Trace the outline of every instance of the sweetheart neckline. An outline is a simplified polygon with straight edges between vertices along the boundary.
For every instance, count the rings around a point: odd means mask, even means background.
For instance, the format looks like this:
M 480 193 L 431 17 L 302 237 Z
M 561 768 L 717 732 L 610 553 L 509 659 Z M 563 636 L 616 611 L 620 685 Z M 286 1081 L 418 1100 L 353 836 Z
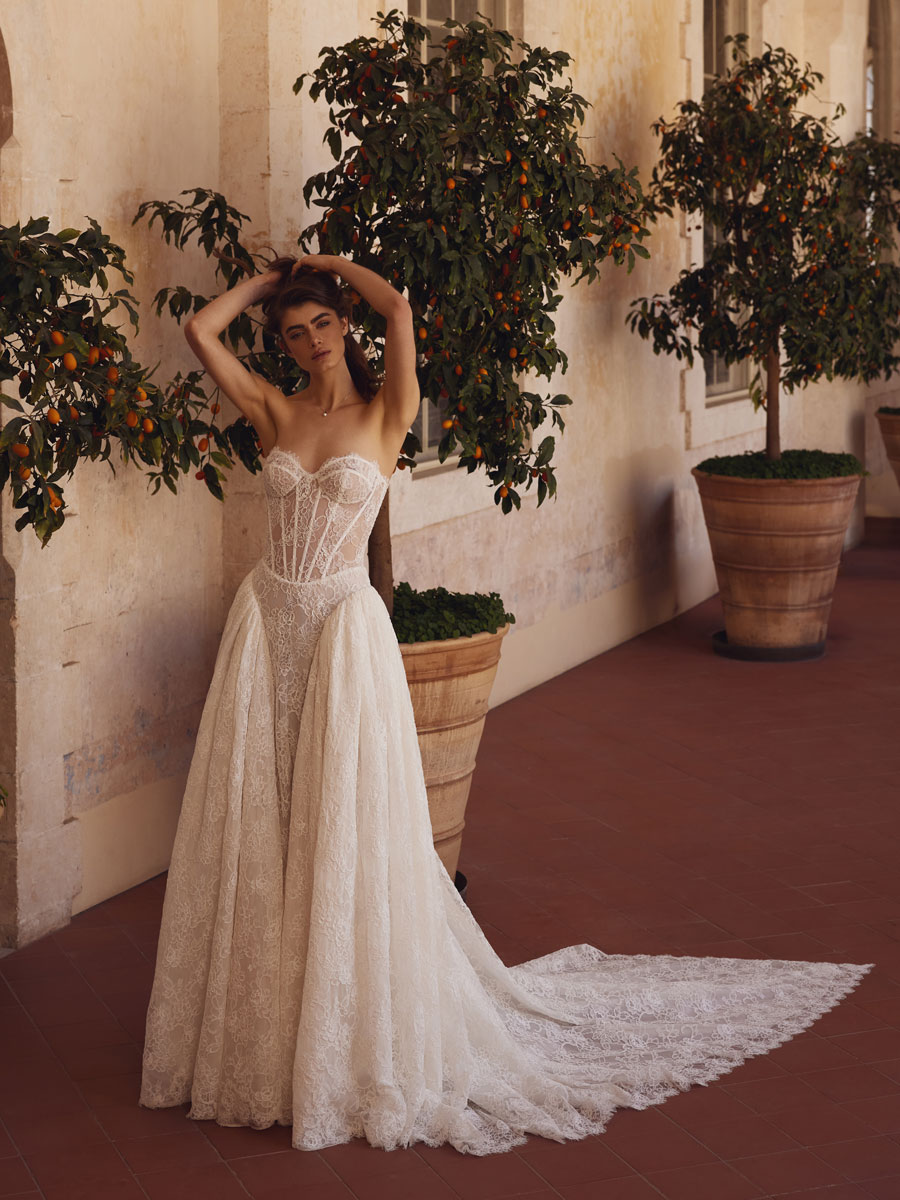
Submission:
M 347 452 L 343 454 L 333 455 L 325 459 L 316 470 L 311 471 L 304 466 L 296 452 L 280 446 L 274 445 L 266 457 L 264 466 L 268 463 L 270 455 L 276 451 L 292 459 L 304 474 L 310 477 L 315 477 L 330 463 L 344 459 L 355 458 L 374 466 L 379 476 L 385 483 L 389 483 L 391 476 L 385 475 L 377 461 L 362 455 L 357 452 Z

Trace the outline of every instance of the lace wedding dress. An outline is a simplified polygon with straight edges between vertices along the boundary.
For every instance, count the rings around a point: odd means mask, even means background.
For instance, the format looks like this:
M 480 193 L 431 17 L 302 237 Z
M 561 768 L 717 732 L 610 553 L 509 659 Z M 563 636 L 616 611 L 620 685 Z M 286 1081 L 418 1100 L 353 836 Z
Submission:
M 590 945 L 574 945 L 514 967 L 504 966 L 453 885 L 434 849 L 413 715 L 400 652 L 385 607 L 368 580 L 364 549 L 388 483 L 375 462 L 355 454 L 335 456 L 310 473 L 290 451 L 272 450 L 262 470 L 270 524 L 267 553 L 240 585 L 227 619 L 191 762 L 167 885 L 144 1054 L 141 1104 L 158 1108 L 190 1102 L 189 1116 L 230 1125 L 290 1124 L 295 1148 L 318 1149 L 360 1136 L 387 1150 L 420 1141 L 478 1155 L 511 1149 L 531 1133 L 559 1141 L 601 1132 L 617 1106 L 642 1108 L 718 1075 L 796 1035 L 856 985 L 867 965 L 606 954 Z

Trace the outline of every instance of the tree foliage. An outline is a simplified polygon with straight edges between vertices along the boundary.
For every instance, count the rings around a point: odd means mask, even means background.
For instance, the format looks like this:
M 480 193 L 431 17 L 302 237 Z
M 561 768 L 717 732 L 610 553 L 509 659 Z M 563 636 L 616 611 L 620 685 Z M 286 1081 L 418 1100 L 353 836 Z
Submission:
M 441 461 L 456 450 L 465 469 L 485 468 L 504 512 L 520 505 L 520 489 L 537 481 L 538 502 L 556 491 L 552 435 L 532 447 L 532 433 L 550 417 L 553 427 L 565 428 L 560 409 L 571 402 L 567 395 L 544 396 L 526 387 L 526 376 L 550 379 L 568 363 L 556 340 L 553 316 L 561 301 L 560 276 L 594 279 L 607 256 L 631 270 L 636 256 L 646 257 L 641 192 L 635 168 L 596 166 L 586 160 L 578 135 L 588 102 L 560 79 L 570 55 L 531 46 L 485 20 L 449 22 L 441 45 L 428 44 L 426 27 L 393 11 L 376 19 L 377 34 L 323 49 L 317 69 L 298 78 L 294 87 L 330 104 L 326 139 L 336 165 L 308 179 L 303 197 L 324 210 L 321 219 L 303 232 L 302 244 L 349 255 L 404 289 L 415 311 L 420 389 L 442 416 Z M 366 343 L 380 363 L 384 330 L 382 318 L 361 304 L 357 317 Z M 404 461 L 411 464 L 421 447 L 411 435 L 404 447 Z
M 178 377 L 161 387 L 152 381 L 152 373 L 133 358 L 127 340 L 138 329 L 136 301 L 127 287 L 114 288 L 110 278 L 114 271 L 126 285 L 133 282 L 122 248 L 113 242 L 93 219 L 85 230 L 67 229 L 51 234 L 46 216 L 0 228 L 0 402 L 12 411 L 0 431 L 0 487 L 11 486 L 14 508 L 22 510 L 15 527 L 20 530 L 31 524 L 43 547 L 65 520 L 67 505 L 61 480 L 71 476 L 80 458 L 101 459 L 116 473 L 111 456 L 117 443 L 121 459 L 145 468 L 156 492 L 163 482 L 175 493 L 178 475 L 195 467 L 210 489 L 221 497 L 220 473 L 211 458 L 227 468 L 231 460 L 215 452 L 203 462 L 193 438 L 221 438 L 201 414 L 202 403 L 194 393 L 196 376 Z
M 782 48 L 769 47 L 759 56 L 749 57 L 744 34 L 733 38 L 733 68 L 715 78 L 699 101 L 684 101 L 675 120 L 655 122 L 662 152 L 648 191 L 648 207 L 655 219 L 679 210 L 717 230 L 717 238 L 708 238 L 704 264 L 683 271 L 668 293 L 636 300 L 628 319 L 632 329 L 652 342 L 655 352 L 672 353 L 692 364 L 696 352 L 719 355 L 727 364 L 749 359 L 756 368 L 750 388 L 754 405 L 770 403 L 760 374 L 771 352 L 780 360 L 780 383 L 789 392 L 819 378 L 847 377 L 867 381 L 895 370 L 900 362 L 895 349 L 900 331 L 900 270 L 892 260 L 900 216 L 900 146 L 866 134 L 841 143 L 833 123 L 844 111 L 838 104 L 831 118 L 814 116 L 806 109 L 823 77 Z

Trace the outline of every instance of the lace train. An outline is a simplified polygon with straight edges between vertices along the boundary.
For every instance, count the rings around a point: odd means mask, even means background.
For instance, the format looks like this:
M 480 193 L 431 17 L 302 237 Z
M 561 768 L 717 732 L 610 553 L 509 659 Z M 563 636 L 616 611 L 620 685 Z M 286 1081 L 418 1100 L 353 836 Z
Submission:
M 799 1033 L 857 984 L 869 965 L 606 954 L 590 945 L 571 946 L 509 969 L 498 959 L 434 852 L 414 722 L 401 656 L 384 606 L 358 567 L 294 587 L 294 604 L 318 613 L 305 655 L 288 648 L 302 705 L 284 705 L 270 653 L 278 614 L 271 568 L 261 564 L 241 585 L 227 620 L 190 770 L 166 894 L 146 1040 L 141 1103 L 154 1108 L 191 1101 L 190 1116 L 236 1125 L 290 1124 L 295 1148 L 317 1149 L 361 1136 L 386 1150 L 420 1141 L 478 1155 L 509 1150 L 532 1132 L 557 1141 L 601 1132 L 616 1107 L 644 1108 L 697 1083 L 704 1083 Z M 288 771 L 275 743 L 287 736 L 292 751 Z

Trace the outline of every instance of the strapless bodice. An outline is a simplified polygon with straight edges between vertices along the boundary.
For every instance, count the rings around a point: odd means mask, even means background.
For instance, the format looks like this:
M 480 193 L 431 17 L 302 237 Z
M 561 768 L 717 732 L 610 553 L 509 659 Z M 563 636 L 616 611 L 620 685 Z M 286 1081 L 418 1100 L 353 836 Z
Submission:
M 350 567 L 364 565 L 367 541 L 389 482 L 375 461 L 354 452 L 330 457 L 315 471 L 308 471 L 292 451 L 274 447 L 265 459 L 262 473 L 267 505 L 268 531 L 267 565 L 275 574 L 288 581 L 299 583 L 321 579 Z

